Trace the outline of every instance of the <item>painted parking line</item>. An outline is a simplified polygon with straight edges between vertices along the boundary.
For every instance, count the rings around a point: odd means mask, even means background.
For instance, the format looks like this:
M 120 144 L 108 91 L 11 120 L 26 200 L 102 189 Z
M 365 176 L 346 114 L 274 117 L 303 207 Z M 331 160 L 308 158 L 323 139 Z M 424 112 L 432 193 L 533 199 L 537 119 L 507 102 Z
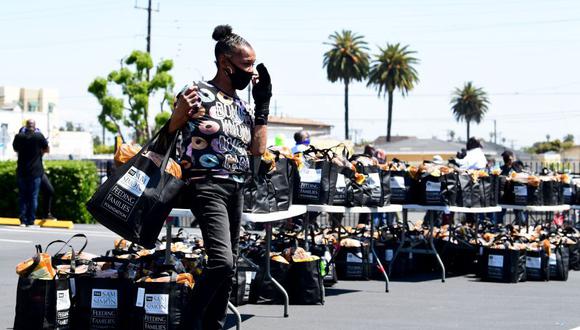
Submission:
M 30 244 L 33 242 L 31 241 L 25 240 L 21 240 L 5 239 L 0 239 L 0 242 L 15 243 L 19 243 Z
M 45 228 L 20 228 L 16 229 L 0 228 L 0 232 L 15 233 L 20 233 L 43 234 L 62 234 L 71 235 L 77 233 L 83 233 L 89 236 L 98 237 L 105 237 L 109 238 L 113 237 L 114 238 L 119 236 L 111 232 L 101 231 L 71 231 L 67 229 L 59 230 L 54 229 L 50 230 Z

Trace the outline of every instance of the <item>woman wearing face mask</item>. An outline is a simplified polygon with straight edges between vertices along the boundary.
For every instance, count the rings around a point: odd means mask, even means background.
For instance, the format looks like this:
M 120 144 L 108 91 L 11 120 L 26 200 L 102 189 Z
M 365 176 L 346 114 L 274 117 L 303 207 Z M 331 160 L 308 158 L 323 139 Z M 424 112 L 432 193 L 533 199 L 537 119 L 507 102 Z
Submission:
M 263 64 L 259 64 L 254 71 L 255 52 L 247 41 L 233 32 L 229 24 L 215 27 L 212 37 L 216 40 L 215 53 L 217 72 L 212 80 L 205 82 L 201 81 L 184 89 L 177 97 L 175 109 L 170 119 L 169 130 L 170 135 L 181 129 L 183 139 L 181 165 L 188 185 L 184 196 L 200 226 L 208 259 L 202 276 L 196 284 L 193 291 L 191 314 L 195 329 L 221 329 L 224 325 L 228 300 L 235 271 L 238 250 L 240 223 L 243 201 L 240 187 L 249 171 L 248 151 L 255 155 L 261 155 L 265 151 L 271 87 L 270 76 Z M 251 81 L 253 85 L 254 110 L 237 96 L 236 91 L 246 88 Z

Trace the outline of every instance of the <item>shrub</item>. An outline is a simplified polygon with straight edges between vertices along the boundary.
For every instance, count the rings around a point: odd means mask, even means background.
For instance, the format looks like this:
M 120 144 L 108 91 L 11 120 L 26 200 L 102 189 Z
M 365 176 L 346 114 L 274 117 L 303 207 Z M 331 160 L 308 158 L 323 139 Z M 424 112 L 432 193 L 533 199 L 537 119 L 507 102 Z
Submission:
M 86 209 L 85 204 L 95 191 L 98 185 L 98 180 L 97 169 L 94 163 L 90 161 L 45 161 L 45 170 L 55 190 L 53 202 L 53 215 L 59 219 L 71 220 L 78 223 L 90 223 L 94 221 L 92 217 Z M 18 194 L 16 172 L 16 162 L 12 161 L 0 162 L 0 205 L 0 216 L 9 217 L 18 217 L 19 213 L 18 208 Z M 42 215 L 40 199 L 42 199 L 42 192 L 39 198 L 39 208 L 36 213 Z

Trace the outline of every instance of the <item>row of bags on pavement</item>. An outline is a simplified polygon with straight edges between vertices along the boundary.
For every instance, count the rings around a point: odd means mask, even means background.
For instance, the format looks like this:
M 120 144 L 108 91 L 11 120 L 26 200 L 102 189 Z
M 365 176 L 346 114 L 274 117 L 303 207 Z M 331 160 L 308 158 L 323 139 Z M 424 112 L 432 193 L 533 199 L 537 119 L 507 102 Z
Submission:
M 60 329 L 185 329 L 188 322 L 191 292 L 196 282 L 202 274 L 206 259 L 202 240 L 180 230 L 171 240 L 169 259 L 166 258 L 166 244 L 165 237 L 151 250 L 122 239 L 116 240 L 112 249 L 100 256 L 85 252 L 88 241 L 84 234 L 77 234 L 65 241 L 53 241 L 43 248 L 37 244 L 35 256 L 18 264 L 16 268 L 18 279 L 14 329 Z M 316 255 L 296 246 L 296 241 L 278 232 L 274 238 L 274 245 L 279 252 L 271 254 L 272 273 L 284 274 L 283 284 L 289 295 L 292 304 L 322 304 L 324 300 L 323 277 L 326 268 L 321 266 L 324 255 Z M 265 255 L 264 236 L 258 234 L 242 233 L 239 259 L 230 301 L 235 305 L 264 302 L 278 302 L 283 297 L 266 278 L 264 270 Z
M 467 223 L 456 226 L 446 225 L 434 228 L 433 236 L 435 246 L 442 259 L 448 273 L 455 274 L 476 274 L 483 280 L 488 281 L 513 283 L 528 280 L 544 281 L 551 280 L 567 280 L 569 270 L 580 270 L 580 232 L 572 226 L 541 226 L 493 225 L 487 221 L 477 232 L 472 224 Z M 434 256 L 402 252 L 393 264 L 393 259 L 401 242 L 402 227 L 398 224 L 380 227 L 374 235 L 376 256 L 386 270 L 391 272 L 393 277 L 407 276 L 420 272 L 429 272 L 440 268 Z M 359 228 L 343 227 L 341 243 L 343 257 L 335 260 L 337 268 L 341 268 L 338 279 L 348 279 L 363 280 L 371 278 L 382 279 L 380 269 L 370 249 L 370 231 L 362 224 Z M 428 249 L 429 228 L 421 221 L 416 221 L 406 233 L 408 240 L 415 242 L 414 247 Z

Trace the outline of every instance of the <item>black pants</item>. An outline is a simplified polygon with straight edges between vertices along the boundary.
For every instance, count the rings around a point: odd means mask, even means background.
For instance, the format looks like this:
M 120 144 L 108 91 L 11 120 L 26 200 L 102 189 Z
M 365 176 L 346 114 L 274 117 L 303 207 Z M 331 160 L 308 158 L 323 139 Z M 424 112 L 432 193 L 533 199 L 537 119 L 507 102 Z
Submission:
M 186 192 L 189 196 L 191 210 L 198 222 L 203 236 L 205 250 L 208 256 L 207 267 L 205 267 L 201 277 L 195 285 L 193 290 L 191 315 L 194 323 L 193 329 L 222 329 L 225 322 L 228 301 L 232 286 L 232 282 L 235 271 L 239 245 L 239 237 L 243 200 L 241 192 L 241 185 L 231 180 L 219 179 L 206 179 L 200 182 L 191 183 Z
M 52 203 L 55 190 L 45 172 L 41 178 L 41 182 L 40 189 L 42 195 L 43 201 L 43 218 L 48 218 L 46 217 L 52 216 Z

